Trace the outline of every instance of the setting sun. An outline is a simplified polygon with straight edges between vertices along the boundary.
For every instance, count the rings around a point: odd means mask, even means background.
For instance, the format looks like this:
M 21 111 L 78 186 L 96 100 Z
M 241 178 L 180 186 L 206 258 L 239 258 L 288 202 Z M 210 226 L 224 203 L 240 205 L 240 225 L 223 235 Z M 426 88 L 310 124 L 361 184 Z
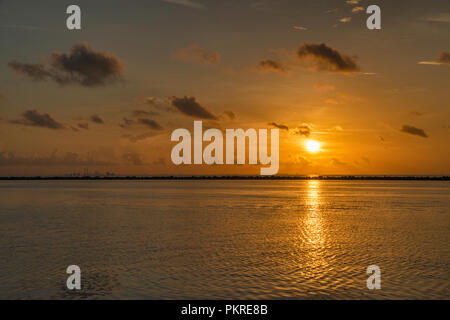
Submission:
M 312 140 L 308 140 L 306 143 L 306 149 L 310 152 L 318 152 L 320 149 L 321 144 L 317 141 Z

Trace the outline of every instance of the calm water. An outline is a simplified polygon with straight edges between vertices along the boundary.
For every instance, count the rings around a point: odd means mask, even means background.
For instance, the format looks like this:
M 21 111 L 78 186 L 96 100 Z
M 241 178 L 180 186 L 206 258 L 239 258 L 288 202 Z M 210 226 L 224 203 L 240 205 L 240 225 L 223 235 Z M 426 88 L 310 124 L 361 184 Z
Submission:
M 390 298 L 449 299 L 450 229 L 450 182 L 394 181 L 36 181 L 24 182 L 0 181 L 0 298 L 108 299 L 112 298 L 189 299 L 353 299 Z M 72 264 L 80 265 L 82 272 L 82 292 L 75 293 L 65 290 L 66 268 Z M 366 267 L 377 264 L 382 271 L 382 290 L 370 291 L 366 288 Z

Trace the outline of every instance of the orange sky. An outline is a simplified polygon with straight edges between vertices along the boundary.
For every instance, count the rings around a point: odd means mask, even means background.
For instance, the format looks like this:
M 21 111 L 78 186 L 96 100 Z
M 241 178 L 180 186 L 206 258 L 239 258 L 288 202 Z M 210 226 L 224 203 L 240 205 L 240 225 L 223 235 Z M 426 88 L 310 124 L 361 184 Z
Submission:
M 215 128 L 280 128 L 280 174 L 450 174 L 450 152 L 448 146 L 450 127 L 450 46 L 450 4 L 446 1 L 398 1 L 382 5 L 382 30 L 368 30 L 364 24 L 368 14 L 354 7 L 367 7 L 367 0 L 352 5 L 343 1 L 183 1 L 176 3 L 169 1 L 138 2 L 134 4 L 108 3 L 108 10 L 104 10 L 104 1 L 80 1 L 83 17 L 82 31 L 70 31 L 65 28 L 65 7 L 46 0 L 31 4 L 20 1 L 2 1 L 0 8 L 0 175 L 45 175 L 89 171 L 112 172 L 119 174 L 259 174 L 259 166 L 175 166 L 171 163 L 170 152 L 175 143 L 170 141 L 170 133 L 177 128 L 192 129 L 194 120 L 203 120 L 204 126 Z M 308 152 L 305 147 L 306 140 L 320 141 L 320 152 Z

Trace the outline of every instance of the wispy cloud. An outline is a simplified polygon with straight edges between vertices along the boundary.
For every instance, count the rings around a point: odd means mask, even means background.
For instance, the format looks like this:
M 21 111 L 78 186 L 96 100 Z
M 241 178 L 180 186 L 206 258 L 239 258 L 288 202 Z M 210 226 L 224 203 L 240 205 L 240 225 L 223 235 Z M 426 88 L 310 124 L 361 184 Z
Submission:
M 18 156 L 13 153 L 0 152 L 0 166 L 16 166 L 20 165 L 25 166 L 98 166 L 111 165 L 111 162 L 95 159 L 89 154 L 85 155 L 81 155 L 77 153 L 72 152 L 68 152 L 62 155 L 59 155 L 55 152 L 50 155 L 46 156 L 38 155 L 30 157 L 22 156 Z
M 171 102 L 173 107 L 174 107 L 181 113 L 188 116 L 200 119 L 219 120 L 216 116 L 204 107 L 197 102 L 195 97 L 188 97 L 186 96 L 181 98 L 175 97 L 171 97 Z
M 429 16 L 423 18 L 423 20 L 430 22 L 449 23 L 450 23 L 450 13 L 442 13 L 438 14 Z
M 450 66 L 450 52 L 449 52 L 444 51 L 440 53 L 436 60 L 432 61 L 422 61 L 418 62 L 418 64 L 425 65 L 446 65 Z
M 205 8 L 204 5 L 201 4 L 190 0 L 163 0 L 163 2 L 165 2 L 179 5 L 189 7 L 198 9 L 202 9 Z
M 364 7 L 360 6 L 359 6 L 352 8 L 352 12 L 355 13 L 361 12 L 365 10 Z
M 49 114 L 45 113 L 40 113 L 36 110 L 27 110 L 22 114 L 22 118 L 17 120 L 11 120 L 10 123 L 28 126 L 32 126 L 45 128 L 52 129 L 63 129 L 64 127 L 62 124 L 52 118 Z
M 270 122 L 272 123 L 268 123 L 268 125 L 272 126 L 281 130 L 285 130 L 288 131 L 289 129 L 290 128 L 286 125 L 280 124 L 278 124 L 274 122 Z
M 161 125 L 157 122 L 154 120 L 146 118 L 142 118 L 138 120 L 138 122 L 146 126 L 151 129 L 156 130 L 161 130 L 163 129 Z
M 267 60 L 260 61 L 258 65 L 258 70 L 264 72 L 276 72 L 285 73 L 288 71 L 286 67 L 280 62 L 271 59 L 267 59 Z
M 193 60 L 200 63 L 211 64 L 219 64 L 221 56 L 218 52 L 208 51 L 202 48 L 195 44 L 194 44 L 187 47 L 179 49 L 174 56 L 179 59 L 188 59 Z

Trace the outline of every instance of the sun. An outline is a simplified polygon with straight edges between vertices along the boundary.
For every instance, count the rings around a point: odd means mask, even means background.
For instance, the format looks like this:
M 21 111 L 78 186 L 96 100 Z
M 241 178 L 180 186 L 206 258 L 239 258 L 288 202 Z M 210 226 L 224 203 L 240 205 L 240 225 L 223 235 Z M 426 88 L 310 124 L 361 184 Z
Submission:
M 320 148 L 321 146 L 319 142 L 314 140 L 310 140 L 306 141 L 306 149 L 310 152 L 314 153 L 320 151 Z

